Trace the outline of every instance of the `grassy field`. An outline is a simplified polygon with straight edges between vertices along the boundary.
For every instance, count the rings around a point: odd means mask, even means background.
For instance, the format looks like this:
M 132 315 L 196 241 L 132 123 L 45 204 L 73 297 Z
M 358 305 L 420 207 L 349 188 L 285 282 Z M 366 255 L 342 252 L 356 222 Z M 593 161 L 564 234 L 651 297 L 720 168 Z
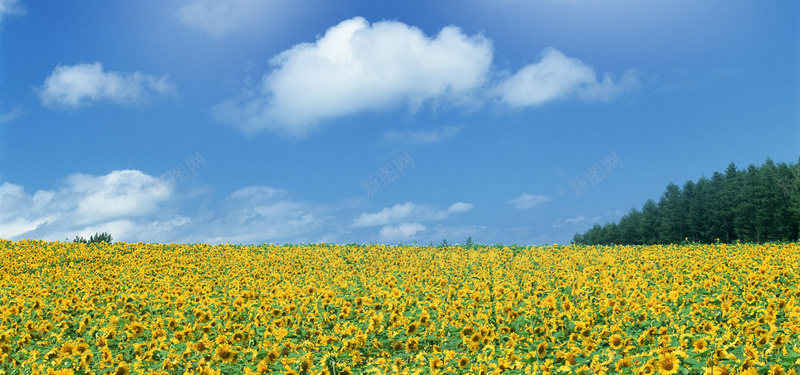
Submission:
M 240 374 L 263 373 L 343 375 L 367 373 L 452 374 L 473 373 L 540 374 L 791 374 L 800 370 L 800 245 L 699 245 L 632 247 L 501 247 L 439 247 L 359 245 L 236 246 L 230 245 L 90 244 L 0 240 L 0 374 Z

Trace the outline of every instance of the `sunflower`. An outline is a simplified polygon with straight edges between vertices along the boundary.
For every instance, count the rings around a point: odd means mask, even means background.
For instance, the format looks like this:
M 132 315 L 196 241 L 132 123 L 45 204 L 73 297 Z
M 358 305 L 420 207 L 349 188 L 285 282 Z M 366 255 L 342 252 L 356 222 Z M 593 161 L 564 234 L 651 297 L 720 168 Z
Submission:
M 416 351 L 418 348 L 418 339 L 416 338 L 410 338 L 406 343 L 406 347 L 407 351 L 411 352 L 412 351 Z
M 466 368 L 469 363 L 469 358 L 465 357 L 461 357 L 458 362 L 458 367 L 459 369 L 463 369 Z
M 269 363 L 266 359 L 261 361 L 260 361 L 257 366 L 256 372 L 259 374 L 266 374 L 271 372 L 271 370 L 269 367 L 270 361 Z
M 680 362 L 678 358 L 672 353 L 667 353 L 659 356 L 659 360 L 657 362 L 657 368 L 660 374 L 667 375 L 675 374 L 679 368 Z
M 470 337 L 470 341 L 472 345 L 477 345 L 481 342 L 482 338 L 481 334 L 479 333 L 475 333 Z
M 474 332 L 473 328 L 469 327 L 465 327 L 460 332 L 463 337 L 468 337 L 474 334 Z
M 632 366 L 631 361 L 629 358 L 623 358 L 618 361 L 617 361 L 615 365 L 615 369 L 619 372 L 622 372 L 623 367 L 624 368 L 629 368 Z
M 82 356 L 81 361 L 83 364 L 87 365 L 91 363 L 93 359 L 94 355 L 92 352 L 87 350 Z
M 779 364 L 774 364 L 776 365 L 772 365 L 767 373 L 769 375 L 786 375 L 786 372 L 784 368 Z
M 705 339 L 701 338 L 702 339 L 695 340 L 692 345 L 694 352 L 699 353 L 705 352 L 707 349 L 707 343 Z
M 196 351 L 196 352 L 201 353 L 209 349 L 209 347 L 211 344 L 209 340 L 205 337 L 204 338 L 196 342 L 191 344 L 191 348 Z
M 311 358 L 307 357 L 303 359 L 303 360 L 300 364 L 300 373 L 308 373 L 309 371 L 313 366 L 313 362 Z
M 419 326 L 418 325 L 416 322 L 412 322 L 407 328 L 406 330 L 406 334 L 409 336 L 415 334 Z
M 730 375 L 730 371 L 728 367 L 724 365 L 722 365 L 718 366 L 706 367 L 705 370 L 704 375 Z
M 786 338 L 784 335 L 780 334 L 776 336 L 776 338 L 772 341 L 771 345 L 775 348 L 776 348 L 780 349 L 784 347 L 786 343 Z
M 216 370 L 216 371 L 206 366 L 203 366 L 200 370 L 200 371 L 195 373 L 198 375 L 218 375 L 220 374 L 220 370 Z
M 536 355 L 541 358 L 545 356 L 547 347 L 548 347 L 547 342 L 543 342 L 539 344 L 538 345 L 536 349 Z
M 617 334 L 613 334 L 609 339 L 609 344 L 612 348 L 616 350 L 620 349 L 623 345 L 623 341 L 621 335 Z
M 130 374 L 130 371 L 128 365 L 123 363 L 116 368 L 113 373 L 115 375 L 126 375 Z
M 444 364 L 441 359 L 437 357 L 434 357 L 429 360 L 429 365 L 431 370 L 434 371 L 440 370 L 443 368 Z
M 111 363 L 113 360 L 113 355 L 107 346 L 103 346 L 101 350 L 101 354 L 103 358 L 103 362 Z
M 220 344 L 216 351 L 216 358 L 224 362 L 228 363 L 233 361 L 235 357 L 235 353 L 230 345 L 222 343 L 224 344 Z
M 131 332 L 133 338 L 139 337 L 144 331 L 145 327 L 140 323 L 136 322 L 133 322 L 128 325 L 127 329 Z
M 763 336 L 756 342 L 756 346 L 760 347 L 764 347 L 766 344 L 770 342 L 770 336 L 767 334 Z
M 642 375 L 646 375 L 653 374 L 655 373 L 655 369 L 652 364 L 648 363 L 641 367 L 637 373 L 637 374 Z

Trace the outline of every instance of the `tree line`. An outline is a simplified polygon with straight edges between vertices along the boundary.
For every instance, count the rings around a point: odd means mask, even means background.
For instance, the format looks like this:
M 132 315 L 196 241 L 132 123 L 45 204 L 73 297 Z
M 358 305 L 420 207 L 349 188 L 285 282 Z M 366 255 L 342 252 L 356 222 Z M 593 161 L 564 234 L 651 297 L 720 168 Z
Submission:
M 689 180 L 681 187 L 673 183 L 669 184 L 658 202 L 649 199 L 640 210 L 634 208 L 616 223 L 596 224 L 583 234 L 575 233 L 572 243 L 585 245 L 616 244 L 645 245 L 679 243 L 687 239 L 693 242 L 706 243 L 723 242 L 727 243 L 736 242 L 800 241 L 800 158 L 797 164 L 775 163 L 769 158 L 759 168 L 753 164 L 739 171 L 731 162 L 724 173 L 715 172 L 710 179 L 703 176 L 696 182 Z

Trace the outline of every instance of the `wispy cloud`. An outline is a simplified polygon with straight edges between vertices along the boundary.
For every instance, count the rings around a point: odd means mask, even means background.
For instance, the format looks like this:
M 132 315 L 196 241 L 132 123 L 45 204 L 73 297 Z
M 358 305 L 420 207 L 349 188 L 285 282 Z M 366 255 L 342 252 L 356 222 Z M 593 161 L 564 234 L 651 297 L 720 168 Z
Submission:
M 104 72 L 101 63 L 96 62 L 92 64 L 80 64 L 69 66 L 57 66 L 38 91 L 39 96 L 43 105 L 49 107 L 65 107 L 78 108 L 98 101 L 107 100 L 120 104 L 140 104 L 147 101 L 153 94 L 161 96 L 172 95 L 176 93 L 176 85 L 169 80 L 167 74 L 159 77 L 138 72 L 132 73 Z
M 413 112 L 426 102 L 457 103 L 466 99 L 471 92 L 485 83 L 492 59 L 492 44 L 482 36 L 467 36 L 454 26 L 444 27 L 435 37 L 428 37 L 419 29 L 396 21 L 384 21 L 371 24 L 362 18 L 356 17 L 332 27 L 314 43 L 303 43 L 279 54 L 270 61 L 276 69 L 263 77 L 262 83 L 253 94 L 225 101 L 214 108 L 217 119 L 248 133 L 264 130 L 274 131 L 298 138 L 305 136 L 323 120 L 374 110 L 382 110 L 407 104 Z
M 270 20 L 270 15 L 284 7 L 279 1 L 261 0 L 195 0 L 179 9 L 176 14 L 181 21 L 188 25 L 199 29 L 215 37 L 219 37 L 258 26 Z
M 20 15 L 25 14 L 25 9 L 19 5 L 19 0 L 0 0 L 0 22 L 2 22 L 4 18 L 8 15 Z
M 583 225 L 589 223 L 593 223 L 598 222 L 601 218 L 600 216 L 596 216 L 591 218 L 589 218 L 583 215 L 579 215 L 575 217 L 562 220 L 560 219 L 550 227 L 553 228 L 561 228 L 577 226 Z
M 532 195 L 524 192 L 521 196 L 510 200 L 505 203 L 507 204 L 511 204 L 517 209 L 529 209 L 547 202 L 552 201 L 554 197 L 542 195 Z
M 415 144 L 437 144 L 453 138 L 465 128 L 464 124 L 457 126 L 442 126 L 427 130 L 415 130 L 417 131 L 408 130 L 402 131 L 390 130 L 384 133 L 382 139 L 382 143 Z
M 401 223 L 397 225 L 387 225 L 381 228 L 379 235 L 380 240 L 388 243 L 397 242 L 405 242 L 414 238 L 418 233 L 427 230 L 424 225 L 417 223 Z
M 501 82 L 494 88 L 494 93 L 500 97 L 501 101 L 513 107 L 520 107 L 540 105 L 554 100 L 575 97 L 589 101 L 608 101 L 623 93 L 636 89 L 640 85 L 637 70 L 627 70 L 615 84 L 614 78 L 610 73 L 606 73 L 602 80 L 598 80 L 593 69 L 578 59 L 568 57 L 559 51 L 548 47 L 542 52 L 540 61 L 526 66 Z
M 200 188 L 196 191 L 183 191 L 163 180 L 135 170 L 121 170 L 98 176 L 83 174 L 72 174 L 61 180 L 55 189 L 26 192 L 24 186 L 6 182 L 0 185 L 0 238 L 15 240 L 26 238 L 61 240 L 79 235 L 87 237 L 97 232 L 110 232 L 116 241 L 172 243 L 292 243 L 321 241 L 332 242 L 375 240 L 393 242 L 419 238 L 420 233 L 427 233 L 427 227 L 421 222 L 445 220 L 451 215 L 472 210 L 472 204 L 459 202 L 442 209 L 410 202 L 385 209 L 378 213 L 359 213 L 365 200 L 353 199 L 337 204 L 325 204 L 296 200 L 288 190 L 266 186 L 249 186 L 236 190 L 214 205 L 210 203 L 211 189 Z
M 19 105 L 14 106 L 10 111 L 4 114 L 0 114 L 0 123 L 9 122 L 14 120 L 22 116 L 24 113 L 23 109 L 21 104 L 17 104 Z
M 448 208 L 443 210 L 426 205 L 419 205 L 412 202 L 407 202 L 403 204 L 397 204 L 392 207 L 388 207 L 376 213 L 364 213 L 354 220 L 352 226 L 359 227 L 385 225 L 394 223 L 414 221 L 434 221 L 446 219 L 450 214 L 469 211 L 473 208 L 472 204 L 460 202 L 455 203 Z

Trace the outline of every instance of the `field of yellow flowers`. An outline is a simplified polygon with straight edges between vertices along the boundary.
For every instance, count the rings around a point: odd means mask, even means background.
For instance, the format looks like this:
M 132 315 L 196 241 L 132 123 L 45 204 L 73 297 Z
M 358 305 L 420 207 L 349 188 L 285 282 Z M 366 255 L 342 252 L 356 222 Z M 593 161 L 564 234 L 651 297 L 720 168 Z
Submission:
M 800 245 L 682 245 L 638 247 L 516 246 L 440 247 L 363 245 L 232 246 L 115 243 L 89 244 L 0 239 L 0 374 L 326 374 L 330 375 L 407 373 L 415 374 L 792 374 L 800 369 Z

